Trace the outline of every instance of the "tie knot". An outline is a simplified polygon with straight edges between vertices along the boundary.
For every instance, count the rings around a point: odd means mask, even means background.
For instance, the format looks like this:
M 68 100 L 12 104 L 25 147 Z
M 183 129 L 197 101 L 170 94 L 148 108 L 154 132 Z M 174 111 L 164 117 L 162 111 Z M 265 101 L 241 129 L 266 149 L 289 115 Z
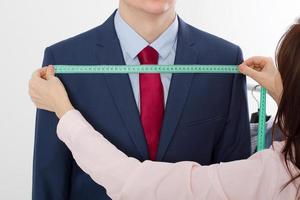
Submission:
M 158 53 L 155 49 L 150 46 L 145 47 L 138 55 L 138 58 L 140 62 L 141 65 L 146 64 L 158 64 Z

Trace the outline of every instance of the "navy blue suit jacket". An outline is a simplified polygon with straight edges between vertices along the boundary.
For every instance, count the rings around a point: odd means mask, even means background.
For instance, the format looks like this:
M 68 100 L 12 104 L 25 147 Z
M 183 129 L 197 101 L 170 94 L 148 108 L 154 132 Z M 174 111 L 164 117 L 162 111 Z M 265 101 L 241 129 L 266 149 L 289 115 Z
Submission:
M 158 161 L 174 162 L 187 160 L 194 161 L 204 165 L 225 161 L 247 158 L 250 154 L 250 135 L 245 80 L 245 76 L 230 74 L 174 74 L 172 78 L 167 102 L 157 157 Z M 66 74 L 59 76 L 66 88 L 72 103 L 94 127 L 99 132 L 126 154 L 142 161 L 150 158 L 149 157 L 137 107 L 134 98 L 128 74 L 80 74 L 70 75 Z M 33 174 L 33 200 L 98 200 L 109 199 L 104 188 L 98 185 L 85 173 L 78 166 L 66 146 L 57 138 L 56 131 L 58 119 L 54 113 L 38 109 L 36 117 L 35 144 Z M 124 60 L 114 26 L 114 13 L 105 23 L 89 31 L 46 48 L 44 57 L 43 66 L 51 64 L 86 64 L 95 65 L 108 64 L 125 65 Z M 179 27 L 177 48 L 175 64 L 240 64 L 242 60 L 242 54 L 239 47 L 224 40 L 199 30 L 187 24 L 179 18 Z

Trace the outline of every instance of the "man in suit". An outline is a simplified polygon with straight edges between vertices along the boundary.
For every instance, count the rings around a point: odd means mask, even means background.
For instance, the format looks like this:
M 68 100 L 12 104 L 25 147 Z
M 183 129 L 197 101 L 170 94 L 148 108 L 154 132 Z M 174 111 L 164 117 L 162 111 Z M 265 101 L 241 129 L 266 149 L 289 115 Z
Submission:
M 203 165 L 246 158 L 250 155 L 250 138 L 248 112 L 245 83 L 245 77 L 241 75 L 225 74 L 72 74 L 59 75 L 66 88 L 73 105 L 80 110 L 86 119 L 111 142 L 128 155 L 143 160 L 148 159 L 173 162 L 186 160 L 195 161 Z M 199 30 L 187 24 L 175 14 L 175 0 L 120 0 L 119 9 L 115 12 L 101 25 L 91 30 L 46 48 L 44 57 L 43 66 L 51 64 L 96 65 L 153 64 L 240 64 L 242 60 L 242 53 L 239 47 L 224 40 Z M 99 200 L 109 199 L 102 187 L 93 182 L 91 178 L 81 170 L 72 158 L 71 154 L 55 134 L 58 121 L 56 114 L 37 109 L 33 174 L 33 200 Z

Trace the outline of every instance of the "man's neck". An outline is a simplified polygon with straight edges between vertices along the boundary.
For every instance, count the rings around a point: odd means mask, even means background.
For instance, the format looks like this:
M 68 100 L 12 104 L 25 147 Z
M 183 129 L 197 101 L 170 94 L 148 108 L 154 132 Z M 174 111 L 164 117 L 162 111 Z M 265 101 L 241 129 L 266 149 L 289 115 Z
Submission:
M 140 35 L 149 43 L 153 42 L 171 25 L 174 20 L 176 16 L 175 9 L 171 9 L 164 13 L 159 15 L 149 14 L 144 12 L 128 6 L 124 3 L 120 3 L 119 7 L 119 11 L 122 18 Z M 124 1 L 119 1 L 122 2 Z

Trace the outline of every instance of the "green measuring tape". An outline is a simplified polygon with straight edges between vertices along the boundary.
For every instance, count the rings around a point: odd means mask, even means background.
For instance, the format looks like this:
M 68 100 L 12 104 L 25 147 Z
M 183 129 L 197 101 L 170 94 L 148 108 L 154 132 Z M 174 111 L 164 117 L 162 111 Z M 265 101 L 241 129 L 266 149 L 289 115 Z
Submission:
M 105 73 L 109 74 L 132 73 L 224 73 L 228 74 L 235 73 L 240 73 L 237 65 L 232 65 L 55 65 L 55 74 L 82 74 Z M 259 123 L 257 145 L 257 151 L 262 151 L 265 147 L 265 135 L 266 103 L 266 89 L 262 87 L 260 93 Z
M 55 73 L 239 73 L 238 67 L 235 65 L 129 65 L 73 65 L 55 65 Z

